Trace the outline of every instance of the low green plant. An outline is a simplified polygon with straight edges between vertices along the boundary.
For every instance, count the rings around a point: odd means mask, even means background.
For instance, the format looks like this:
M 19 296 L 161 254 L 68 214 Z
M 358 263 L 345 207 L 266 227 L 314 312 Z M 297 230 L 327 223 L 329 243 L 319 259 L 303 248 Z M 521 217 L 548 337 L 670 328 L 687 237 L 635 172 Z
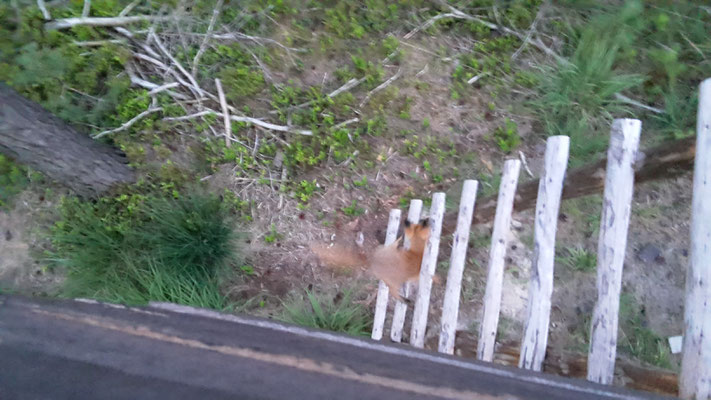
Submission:
M 304 295 L 293 295 L 284 306 L 285 310 L 281 317 L 284 321 L 308 327 L 322 329 L 359 336 L 369 336 L 372 325 L 372 317 L 366 308 L 361 305 L 352 302 L 352 290 L 347 290 L 343 292 L 339 299 L 323 295 L 317 296 L 313 292 L 306 290 Z
M 218 281 L 223 270 L 238 258 L 233 227 L 226 214 L 226 208 L 217 197 L 191 192 L 176 198 L 135 194 L 102 199 L 96 203 L 84 203 L 77 199 L 65 199 L 61 206 L 61 218 L 50 231 L 53 248 L 49 255 L 50 263 L 67 268 L 67 280 L 62 294 L 71 297 L 86 297 L 113 302 L 140 304 L 153 300 L 222 309 L 228 304 L 218 289 Z
M 605 149 L 608 143 L 609 126 L 613 118 L 629 114 L 630 108 L 615 96 L 626 90 L 640 85 L 643 81 L 643 76 L 636 74 L 619 73 L 616 67 L 621 56 L 621 50 L 628 47 L 636 38 L 637 32 L 630 23 L 640 16 L 642 8 L 639 2 L 629 2 L 615 14 L 602 14 L 584 26 L 570 58 L 566 61 L 560 61 L 553 69 L 544 69 L 538 76 L 539 83 L 537 88 L 540 96 L 530 103 L 544 126 L 544 130 L 547 135 L 566 135 L 571 137 L 571 164 L 575 166 L 585 162 Z
M 342 206 L 341 210 L 344 214 L 348 216 L 355 217 L 359 216 L 365 213 L 365 209 L 358 207 L 357 202 L 354 198 L 349 206 L 343 207 Z
M 282 235 L 276 230 L 276 226 L 273 224 L 271 224 L 269 233 L 265 234 L 264 239 L 265 242 L 270 244 L 274 243 L 282 237 Z
M 30 184 L 30 173 L 26 168 L 14 162 L 4 155 L 0 154 L 0 209 L 9 207 L 13 198 Z
M 627 293 L 623 293 L 620 298 L 619 325 L 620 334 L 619 335 L 618 346 L 622 351 L 639 360 L 662 368 L 671 369 L 672 365 L 670 357 L 670 352 L 665 340 L 660 336 L 654 332 L 647 326 L 644 315 L 643 307 L 636 302 L 631 294 Z
M 569 247 L 564 250 L 564 255 L 557 257 L 557 261 L 563 265 L 575 271 L 590 272 L 595 271 L 597 264 L 597 258 L 596 254 L 582 247 Z
M 518 134 L 518 127 L 516 123 L 508 118 L 505 118 L 504 126 L 497 127 L 493 134 L 493 138 L 500 149 L 505 152 L 508 153 L 518 146 L 520 142 L 520 137 Z

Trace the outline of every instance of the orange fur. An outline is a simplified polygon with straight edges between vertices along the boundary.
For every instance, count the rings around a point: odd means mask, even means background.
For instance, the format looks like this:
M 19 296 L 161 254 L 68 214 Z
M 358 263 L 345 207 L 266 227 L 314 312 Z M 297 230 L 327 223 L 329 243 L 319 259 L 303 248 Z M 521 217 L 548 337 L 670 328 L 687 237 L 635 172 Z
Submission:
M 330 267 L 353 268 L 366 265 L 373 275 L 387 284 L 391 295 L 403 301 L 399 291 L 403 284 L 409 281 L 417 281 L 420 271 L 425 246 L 430 234 L 430 228 L 426 220 L 414 225 L 406 222 L 404 235 L 410 242 L 409 249 L 399 248 L 400 238 L 391 244 L 378 246 L 370 255 L 363 251 L 336 245 L 329 247 L 318 245 L 312 245 L 311 249 L 319 258 L 321 262 Z M 438 284 L 439 280 L 435 275 L 435 280 Z

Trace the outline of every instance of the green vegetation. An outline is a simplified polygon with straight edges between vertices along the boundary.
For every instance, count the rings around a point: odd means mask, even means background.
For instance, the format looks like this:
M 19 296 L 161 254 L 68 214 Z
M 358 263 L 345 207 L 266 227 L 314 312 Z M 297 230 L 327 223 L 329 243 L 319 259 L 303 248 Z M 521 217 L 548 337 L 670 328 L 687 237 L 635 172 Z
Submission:
M 235 234 L 222 203 L 215 197 L 192 193 L 177 199 L 137 194 L 103 199 L 97 203 L 84 203 L 76 199 L 66 199 L 61 206 L 62 216 L 53 228 L 51 237 L 54 249 L 50 256 L 51 264 L 66 268 L 67 279 L 63 294 L 70 297 L 86 297 L 113 302 L 133 304 L 141 304 L 152 300 L 173 302 L 203 307 L 222 309 L 228 304 L 218 290 L 219 277 L 236 259 L 238 253 L 234 246 Z
M 623 293 L 620 299 L 620 308 L 619 321 L 620 319 L 618 346 L 620 350 L 635 358 L 645 362 L 662 368 L 671 369 L 670 352 L 665 340 L 650 329 L 647 325 L 644 306 L 637 303 L 632 295 L 628 293 Z
M 505 117 L 504 125 L 497 128 L 494 132 L 493 137 L 496 143 L 500 149 L 504 152 L 508 153 L 518 146 L 520 142 L 520 138 L 518 134 L 517 125 L 515 122 Z
M 567 247 L 564 251 L 564 255 L 557 258 L 557 262 L 573 270 L 585 272 L 591 272 L 595 271 L 597 264 L 597 259 L 596 254 L 582 247 Z
M 16 195 L 26 188 L 30 184 L 31 177 L 38 178 L 37 174 L 32 173 L 22 166 L 15 163 L 7 157 L 1 154 L 0 155 L 0 210 L 9 207 L 14 196 Z
M 335 298 L 327 295 L 315 295 L 312 291 L 305 291 L 306 297 L 302 295 L 294 295 L 284 304 L 285 312 L 280 318 L 285 321 L 308 327 L 346 333 L 351 335 L 366 336 L 370 334 L 372 323 L 372 315 L 362 306 L 352 302 L 352 290 L 346 290 Z

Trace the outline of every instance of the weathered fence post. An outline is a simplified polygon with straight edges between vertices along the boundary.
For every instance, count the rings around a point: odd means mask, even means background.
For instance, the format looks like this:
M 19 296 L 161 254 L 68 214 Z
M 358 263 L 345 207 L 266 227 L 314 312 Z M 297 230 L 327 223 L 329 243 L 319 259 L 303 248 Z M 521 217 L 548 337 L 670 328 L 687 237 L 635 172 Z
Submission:
M 691 231 L 690 262 L 686 278 L 685 323 L 680 380 L 680 398 L 703 400 L 711 398 L 711 79 L 706 79 L 700 86 L 697 120 L 697 133 L 693 188 Z
M 396 300 L 393 313 L 390 335 L 392 342 L 400 342 L 402 338 L 402 333 L 406 316 L 407 308 L 407 304 L 398 300 Z M 423 203 L 422 200 L 417 199 L 413 199 L 410 203 L 407 219 L 409 222 L 415 224 L 419 222 Z M 405 298 L 409 298 L 412 290 L 412 283 L 406 282 L 403 289 Z M 409 248 L 410 244 L 408 238 L 404 238 L 404 248 Z
M 453 240 L 453 245 L 447 279 L 441 319 L 441 328 L 438 351 L 449 354 L 453 354 L 459 306 L 462 277 L 466 259 L 466 254 L 469 241 L 470 232 L 478 185 L 478 180 L 466 180 L 463 185 L 457 225 Z
M 553 276 L 555 249 L 555 236 L 563 183 L 568 160 L 569 140 L 568 136 L 553 136 L 548 138 L 546 148 L 543 175 L 540 180 L 535 216 L 534 235 L 534 252 L 531 269 L 531 280 L 529 292 L 525 330 L 520 353 L 519 367 L 540 371 L 545 356 L 548 334 L 553 283 Z
M 388 286 L 380 280 L 377 295 L 373 326 L 371 338 L 375 340 L 381 340 L 383 333 L 384 325 L 389 297 L 389 291 Z M 388 245 L 392 243 L 396 240 L 399 227 L 401 212 L 399 209 L 394 209 L 390 211 L 386 235 L 384 245 Z
M 483 316 L 478 339 L 477 356 L 478 360 L 493 362 L 493 357 L 501 302 L 504 271 L 504 263 L 507 247 L 507 236 L 510 230 L 514 199 L 518 180 L 521 162 L 517 160 L 506 160 L 503 168 L 491 241 L 491 246 L 489 255 L 488 272 L 483 308 Z
M 633 167 L 639 145 L 641 122 L 635 119 L 615 119 L 612 125 L 605 180 L 603 206 L 601 218 L 597 260 L 597 280 L 598 298 L 593 312 L 589 353 L 587 379 L 596 383 L 610 384 L 613 378 L 616 354 L 619 304 L 623 269 L 634 182 L 634 171 Z
M 432 277 L 435 273 L 439 248 L 441 229 L 445 205 L 445 194 L 437 192 L 433 196 L 430 211 L 430 222 L 431 226 L 430 237 L 426 245 L 421 266 L 417 298 L 414 306 L 410 338 L 410 344 L 415 347 L 424 348 L 425 333 L 427 322 L 432 281 Z

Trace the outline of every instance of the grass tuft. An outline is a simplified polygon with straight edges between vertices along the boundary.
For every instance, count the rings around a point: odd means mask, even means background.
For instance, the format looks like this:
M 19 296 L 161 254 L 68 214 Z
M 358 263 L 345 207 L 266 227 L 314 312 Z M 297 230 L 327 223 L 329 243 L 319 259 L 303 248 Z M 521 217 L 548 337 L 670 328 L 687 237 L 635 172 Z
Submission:
M 62 207 L 63 215 L 52 231 L 53 250 L 51 261 L 67 268 L 68 274 L 63 294 L 70 297 L 88 297 L 106 301 L 140 305 L 149 301 L 166 301 L 202 307 L 222 309 L 227 304 L 217 288 L 220 272 L 235 258 L 234 233 L 220 200 L 213 196 L 193 193 L 176 199 L 150 198 L 123 213 L 111 203 L 104 201 L 96 204 L 82 203 L 77 200 L 65 201 Z
M 352 303 L 352 290 L 345 290 L 339 300 L 325 295 L 318 296 L 309 290 L 305 291 L 306 297 L 299 295 L 292 296 L 288 304 L 284 304 L 285 311 L 281 318 L 285 321 L 308 327 L 323 329 L 358 336 L 369 336 L 372 326 L 372 315 L 361 305 Z

